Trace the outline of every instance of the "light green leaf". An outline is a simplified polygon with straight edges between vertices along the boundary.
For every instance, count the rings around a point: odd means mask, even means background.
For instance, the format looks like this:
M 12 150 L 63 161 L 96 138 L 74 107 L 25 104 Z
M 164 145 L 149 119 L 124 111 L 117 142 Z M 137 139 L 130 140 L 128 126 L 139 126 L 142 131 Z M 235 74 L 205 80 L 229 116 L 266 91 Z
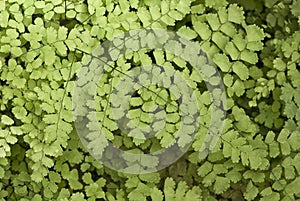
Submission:
M 181 20 L 183 17 L 182 13 L 179 12 L 175 10 L 170 10 L 172 11 L 168 12 L 168 15 L 175 20 Z
M 258 58 L 257 54 L 248 50 L 243 50 L 245 51 L 242 51 L 241 55 L 241 59 L 245 61 L 250 63 L 251 64 L 256 64 L 258 62 Z
M 168 133 L 164 133 L 162 140 L 160 142 L 161 146 L 167 148 L 174 144 L 175 143 L 173 135 L 172 135 Z
M 206 16 L 206 20 L 207 19 L 209 24 L 211 27 L 213 31 L 217 31 L 220 27 L 221 25 L 218 17 L 217 14 L 207 14 Z
M 246 37 L 249 42 L 256 41 L 260 41 L 264 39 L 264 34 L 263 30 L 256 25 L 251 25 L 246 27 L 247 37 Z
M 244 37 L 238 34 L 237 34 L 233 36 L 233 42 L 237 48 L 241 51 L 245 49 L 247 44 L 247 42 L 244 38 Z
M 236 4 L 231 4 L 228 9 L 228 20 L 235 23 L 240 24 L 244 21 L 244 13 L 242 8 L 238 7 L 238 5 Z
M 239 58 L 240 54 L 239 50 L 237 49 L 235 45 L 231 42 L 228 42 L 226 46 L 225 45 L 225 50 L 230 56 L 233 60 L 237 60 Z
M 249 182 L 246 188 L 246 193 L 245 191 L 244 195 L 247 200 L 254 200 L 256 197 L 259 191 L 256 186 L 253 185 L 252 181 L 249 181 Z
M 161 191 L 157 188 L 155 187 L 156 188 L 152 188 L 151 192 L 151 196 L 150 194 L 152 200 L 162 201 L 164 196 L 163 195 Z
M 36 1 L 35 3 L 35 7 L 39 9 L 41 9 L 45 7 L 45 2 L 43 1 Z
M 193 25 L 195 30 L 203 40 L 208 40 L 211 36 L 211 30 L 210 30 L 208 25 L 205 23 L 200 22 L 196 21 L 195 23 L 193 20 Z
M 229 41 L 229 38 L 221 33 L 222 32 L 214 32 L 212 36 L 212 39 L 220 49 L 224 49 L 226 45 Z
M 233 72 L 234 72 L 239 76 L 241 80 L 247 80 L 249 77 L 249 72 L 247 66 L 245 65 L 241 62 L 235 62 L 232 66 Z
M 182 26 L 178 31 L 178 35 L 183 36 L 181 37 L 185 37 L 189 39 L 193 39 L 197 37 L 197 33 L 193 30 L 188 27 L 184 26 Z
M 262 42 L 258 41 L 254 41 L 252 42 L 248 42 L 247 45 L 247 49 L 249 49 L 251 51 L 259 51 L 263 49 L 264 44 Z
M 216 54 L 213 59 L 213 60 L 218 67 L 220 67 L 223 72 L 228 72 L 230 70 L 231 66 L 231 64 L 227 56 L 223 54 Z
M 5 115 L 2 115 L 1 118 L 1 123 L 3 123 L 5 125 L 10 125 L 14 124 L 13 118 L 12 120 L 9 116 Z
M 274 68 L 278 70 L 279 71 L 283 71 L 281 72 L 285 71 L 286 67 L 286 63 L 280 58 L 276 58 L 273 62 L 274 66 Z
M 230 186 L 230 180 L 228 178 L 224 177 L 219 177 L 219 175 L 216 179 L 214 186 L 214 189 L 215 193 L 220 194 L 226 191 Z

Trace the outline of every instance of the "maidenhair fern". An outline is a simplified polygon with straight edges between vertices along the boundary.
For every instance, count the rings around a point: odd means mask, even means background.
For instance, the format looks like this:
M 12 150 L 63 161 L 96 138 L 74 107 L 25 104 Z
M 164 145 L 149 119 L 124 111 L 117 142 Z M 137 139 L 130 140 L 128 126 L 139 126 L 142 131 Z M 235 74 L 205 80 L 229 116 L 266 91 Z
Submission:
M 240 200 L 287 201 L 299 199 L 300 147 L 300 88 L 299 55 L 300 35 L 300 1 L 254 0 L 243 1 L 239 0 L 119 0 L 86 0 L 49 0 L 45 1 L 27 0 L 1 0 L 0 6 L 0 200 L 40 201 L 45 200 L 75 201 L 94 200 L 170 200 Z M 162 150 L 169 150 L 163 158 L 155 156 Z M 116 152 L 111 147 L 125 152 Z

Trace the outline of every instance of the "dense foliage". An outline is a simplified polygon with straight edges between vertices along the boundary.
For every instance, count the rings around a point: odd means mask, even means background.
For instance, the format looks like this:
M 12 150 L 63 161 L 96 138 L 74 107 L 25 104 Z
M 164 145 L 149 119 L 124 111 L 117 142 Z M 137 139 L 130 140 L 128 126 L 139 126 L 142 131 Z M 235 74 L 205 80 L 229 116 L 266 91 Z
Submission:
M 290 201 L 300 199 L 300 94 L 300 0 L 152 0 L 48 0 L 44 1 L 26 0 L 1 0 L 0 6 L 0 200 L 40 201 L 45 200 L 76 201 L 91 200 L 128 200 L 132 201 L 153 200 L 184 200 L 188 201 L 239 200 Z M 149 152 L 169 147 L 175 137 L 180 136 L 178 142 L 181 147 L 192 143 L 184 155 L 172 165 L 156 172 L 137 175 L 118 172 L 101 165 L 84 147 L 76 130 L 73 112 L 73 90 L 80 71 L 88 62 L 93 62 L 92 53 L 99 44 L 125 32 L 143 28 L 156 28 L 174 31 L 200 45 L 217 67 L 226 90 L 226 115 L 221 136 L 209 152 L 202 148 L 210 121 L 212 101 L 204 79 L 190 68 L 190 64 L 179 56 L 158 50 L 150 51 L 138 50 L 133 41 L 126 47 L 135 51 L 116 58 L 116 62 L 111 62 L 96 86 L 95 108 L 106 138 L 118 147 L 135 152 Z M 178 109 L 173 107 L 178 97 L 166 90 L 170 85 L 167 79 L 159 86 L 154 82 L 146 82 L 151 78 L 146 74 L 137 78 L 151 89 L 137 88 L 135 95 L 130 98 L 130 108 L 121 108 L 123 100 L 110 94 L 125 93 L 124 88 L 114 83 L 113 78 L 119 79 L 131 69 L 153 64 L 162 65 L 180 72 L 189 82 L 196 94 L 200 112 L 199 127 L 192 142 L 188 133 L 195 128 L 186 127 L 182 133 L 177 130 L 180 120 Z M 130 125 L 135 124 L 144 125 L 144 129 L 124 135 L 116 123 L 125 113 Z M 97 154 L 101 154 L 106 145 L 98 137 L 88 145 Z M 168 111 L 149 116 L 156 104 Z M 148 125 L 160 132 L 152 138 L 147 138 L 146 134 L 149 130 Z M 150 167 L 158 162 L 145 160 L 141 165 Z M 154 119 L 166 119 L 165 127 Z M 95 125 L 91 122 L 87 127 L 92 130 Z M 213 75 L 215 70 L 206 68 Z M 191 107 L 185 111 L 198 110 Z M 91 132 L 90 139 L 96 138 Z M 161 101 L 169 98 L 170 102 Z M 214 79 L 211 83 L 221 81 Z M 177 88 L 174 92 L 182 91 Z

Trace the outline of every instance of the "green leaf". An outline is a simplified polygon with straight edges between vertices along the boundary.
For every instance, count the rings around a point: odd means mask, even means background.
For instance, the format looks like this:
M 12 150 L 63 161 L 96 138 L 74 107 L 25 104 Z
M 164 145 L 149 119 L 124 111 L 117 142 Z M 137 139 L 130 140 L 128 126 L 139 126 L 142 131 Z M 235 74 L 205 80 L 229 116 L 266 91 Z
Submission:
M 194 14 L 203 14 L 203 13 L 205 10 L 205 6 L 201 4 L 197 4 L 199 5 L 193 5 L 191 8 L 191 13 Z
M 64 56 L 66 56 L 67 52 L 67 48 L 65 44 L 63 42 L 59 41 L 55 43 L 54 42 L 54 46 L 57 50 L 59 54 L 59 55 Z
M 6 156 L 6 152 L 4 148 L 2 147 L 0 147 L 0 159 L 5 157 Z
M 161 191 L 157 188 L 152 188 L 151 192 L 151 196 L 150 194 L 152 200 L 162 201 L 163 199 L 163 195 Z
M 218 16 L 220 20 L 221 24 L 224 24 L 228 22 L 228 15 L 227 11 L 225 7 L 221 6 L 218 10 Z M 221 2 L 227 5 L 227 2 L 222 0 L 214 0 L 219 3 L 215 3 L 217 4 L 221 3 Z M 230 22 L 229 24 L 231 24 Z
M 207 19 L 209 24 L 211 27 L 213 31 L 217 31 L 220 27 L 221 25 L 218 17 L 217 14 L 207 14 L 206 16 L 206 20 Z
M 45 7 L 45 2 L 43 1 L 36 1 L 35 3 L 35 7 L 39 9 L 41 9 Z
M 231 64 L 227 56 L 223 54 L 216 54 L 213 59 L 213 60 L 218 67 L 220 67 L 223 72 L 229 72 L 230 68 L 231 68 Z
M 59 40 L 63 41 L 67 39 L 67 37 L 68 29 L 65 27 L 59 27 L 58 31 L 57 32 L 57 40 Z
M 230 186 L 230 180 L 228 178 L 224 177 L 217 177 L 214 185 L 214 189 L 215 193 L 220 194 L 226 191 Z
M 233 36 L 233 42 L 236 47 L 241 51 L 242 51 L 246 48 L 247 42 L 240 34 L 237 34 Z
M 175 24 L 175 20 L 172 18 L 166 15 L 164 15 L 161 17 L 162 23 L 163 21 L 166 25 L 170 26 L 174 26 Z
M 211 36 L 211 30 L 210 30 L 208 25 L 205 23 L 200 22 L 196 21 L 195 23 L 193 20 L 193 25 L 195 30 L 203 40 L 208 40 Z
M 182 26 L 178 31 L 178 33 L 180 36 L 185 37 L 189 39 L 193 39 L 197 37 L 197 33 L 195 31 L 188 27 L 184 26 Z
M 202 199 L 202 192 L 200 188 L 196 186 L 194 186 L 191 190 L 187 191 L 185 196 L 183 200 L 186 201 L 197 201 Z
M 144 26 L 146 26 L 150 23 L 151 19 L 151 15 L 150 14 L 147 10 L 142 8 L 143 9 L 139 9 L 139 12 L 138 10 L 137 15 L 141 21 L 142 21 Z
M 286 64 L 281 58 L 277 58 L 273 61 L 274 67 L 274 68 L 278 70 L 278 71 L 282 71 L 282 72 L 286 70 Z
M 300 16 L 300 8 L 299 10 L 300 6 L 300 1 L 299 0 L 295 0 L 291 6 L 290 4 L 291 11 L 294 16 Z
M 247 37 L 246 37 L 249 42 L 256 41 L 260 41 L 264 39 L 264 34 L 263 29 L 260 28 L 256 25 L 251 25 L 246 27 Z
M 234 72 L 238 75 L 241 80 L 247 80 L 249 77 L 249 72 L 247 66 L 245 65 L 241 62 L 235 62 L 232 66 L 233 73 Z
M 51 65 L 54 64 L 56 57 L 55 52 L 52 48 L 48 46 L 44 46 L 42 49 L 42 51 L 44 55 L 45 64 L 47 65 Z
M 179 12 L 175 10 L 170 10 L 172 11 L 168 12 L 168 15 L 175 20 L 181 20 L 183 17 L 182 13 Z
M 161 146 L 167 148 L 174 144 L 175 143 L 173 135 L 169 134 L 170 133 L 165 133 L 163 136 L 162 140 L 160 142 Z
M 288 184 L 286 185 L 285 190 L 290 196 L 293 196 L 294 194 L 298 194 L 300 193 L 300 189 L 298 187 L 300 184 L 300 177 L 297 177 L 297 178 Z
M 228 20 L 235 23 L 240 24 L 244 21 L 244 13 L 242 8 L 238 7 L 238 5 L 236 4 L 231 4 L 228 8 Z
M 151 6 L 149 10 L 150 10 L 150 14 L 151 14 L 153 20 L 158 20 L 161 16 L 161 14 L 160 9 L 158 5 L 154 5 L 156 6 Z
M 202 166 L 201 164 L 201 167 L 198 168 L 198 172 L 197 170 L 199 176 L 203 177 L 205 176 L 212 171 L 212 169 L 213 165 L 209 162 L 205 162 Z
M 175 4 L 177 10 L 181 12 L 181 13 L 185 15 L 189 13 L 190 11 L 191 1 L 188 1 L 183 0 L 179 1 L 177 5 Z
M 66 13 L 66 17 L 71 19 L 75 18 L 77 13 L 73 10 L 68 10 Z
M 65 10 L 63 6 L 58 6 L 54 8 L 54 12 L 58 14 L 62 14 L 66 11 Z
M 282 100 L 288 103 L 291 102 L 292 99 L 294 94 L 293 91 L 294 93 L 294 89 L 289 83 L 285 83 L 283 87 L 282 88 L 282 92 L 280 97 L 281 99 Z
M 223 35 L 222 33 L 218 32 L 214 32 L 212 36 L 212 39 L 220 49 L 224 49 L 226 45 L 229 41 L 229 38 Z
M 0 14 L 1 21 L 0 22 L 0 26 L 3 27 L 7 27 L 8 25 L 9 17 L 9 13 L 5 10 L 3 11 L 1 11 Z
M 248 42 L 247 45 L 247 49 L 251 51 L 259 51 L 263 49 L 264 44 L 262 42 L 258 41 L 254 41 L 252 42 Z
M 175 188 L 176 183 L 175 183 L 173 179 L 168 177 L 168 178 L 165 179 L 164 188 L 165 200 L 174 200 L 175 192 L 174 190 Z
M 76 192 L 78 193 L 75 193 L 71 196 L 70 201 L 85 201 L 84 194 L 80 192 Z
M 167 114 L 166 121 L 171 123 L 175 123 L 179 121 L 180 119 L 180 117 L 178 113 L 170 113 L 172 114 Z
M 12 120 L 9 116 L 5 115 L 2 115 L 1 118 L 1 123 L 3 123 L 5 125 L 10 125 L 14 124 L 13 118 Z
M 245 191 L 244 195 L 247 200 L 254 200 L 258 194 L 259 192 L 256 186 L 253 185 L 252 181 L 249 181 L 247 186 L 246 189 L 246 193 Z
M 15 144 L 18 140 L 17 138 L 11 135 L 8 135 L 6 138 L 7 143 L 11 144 Z
M 226 46 L 225 45 L 225 50 L 230 56 L 233 60 L 237 60 L 239 58 L 240 54 L 239 50 L 237 49 L 235 45 L 231 42 L 228 42 Z
M 231 87 L 233 83 L 233 76 L 229 75 L 230 74 L 226 74 L 223 79 L 224 84 L 228 87 Z
M 232 182 L 236 183 L 241 180 L 242 176 L 240 172 L 237 171 L 239 170 L 234 169 L 230 171 L 226 174 L 226 178 L 230 179 Z
M 213 8 L 217 8 L 225 6 L 228 4 L 226 0 L 205 0 L 205 5 L 208 7 Z
M 161 50 L 156 49 L 155 51 L 154 49 L 154 53 L 153 53 L 157 64 L 160 65 L 161 65 L 165 62 L 164 55 L 163 51 Z
M 258 62 L 258 58 L 257 54 L 248 50 L 243 50 L 245 51 L 242 51 L 241 55 L 241 59 L 251 64 L 256 64 Z

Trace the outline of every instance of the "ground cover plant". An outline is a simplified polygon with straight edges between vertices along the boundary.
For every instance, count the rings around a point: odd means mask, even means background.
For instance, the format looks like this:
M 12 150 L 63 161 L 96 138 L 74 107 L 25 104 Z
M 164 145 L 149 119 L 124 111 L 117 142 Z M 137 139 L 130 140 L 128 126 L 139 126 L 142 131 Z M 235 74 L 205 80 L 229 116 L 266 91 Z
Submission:
M 0 0 L 0 200 L 40 201 L 45 200 L 76 201 L 91 200 L 125 200 L 134 201 L 151 200 L 158 201 L 239 200 L 288 201 L 300 200 L 300 161 L 300 69 L 300 0 L 150 0 L 47 0 L 43 1 L 27 0 Z M 105 151 L 109 142 L 116 147 L 133 154 L 150 153 L 172 147 L 176 142 L 183 153 L 172 161 L 172 157 L 154 158 L 142 155 L 138 159 L 125 154 L 121 161 L 113 152 Z M 132 32 L 143 29 L 163 30 L 178 34 L 176 40 L 168 40 L 161 36 L 163 48 L 156 48 L 154 32 L 137 37 Z M 98 54 L 105 54 L 110 60 L 100 62 Z M 118 40 L 123 33 L 128 34 L 129 41 Z M 195 93 L 189 101 L 182 97 L 191 92 Z M 106 52 L 101 52 L 101 44 L 108 44 Z M 193 68 L 193 64 L 203 66 L 199 72 Z M 104 156 L 109 159 L 103 164 L 98 159 Z M 85 84 L 96 77 L 95 85 Z M 138 174 L 143 168 L 150 171 L 145 174 Z M 97 130 L 100 125 L 102 134 L 99 138 Z M 102 76 L 97 77 L 97 69 L 101 69 Z M 189 56 L 196 51 L 197 57 Z

